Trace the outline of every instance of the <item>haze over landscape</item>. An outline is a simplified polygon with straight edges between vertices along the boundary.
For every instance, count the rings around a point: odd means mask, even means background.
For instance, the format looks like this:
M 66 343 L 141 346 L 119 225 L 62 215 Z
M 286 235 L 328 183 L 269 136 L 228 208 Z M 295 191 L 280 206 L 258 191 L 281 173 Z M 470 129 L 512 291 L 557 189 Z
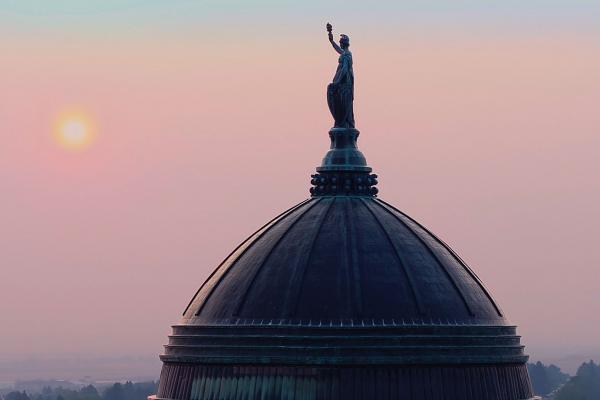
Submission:
M 381 2 L 375 7 L 365 2 L 207 1 L 0 1 L 0 88 L 0 180 L 2 184 L 0 246 L 0 383 L 37 378 L 74 379 L 157 378 L 160 366 L 158 354 L 188 301 L 208 275 L 239 242 L 276 214 L 308 196 L 309 177 L 329 146 L 327 132 L 332 123 L 324 93 L 336 65 L 324 28 L 327 21 L 351 37 L 357 81 L 355 109 L 360 147 L 380 177 L 380 196 L 420 221 L 451 245 L 469 263 L 519 329 L 531 359 L 556 363 L 571 374 L 585 359 L 600 359 L 600 257 L 596 248 L 600 230 L 600 187 L 597 176 L 600 165 L 600 30 L 593 16 L 600 12 L 600 3 L 581 1 L 505 1 Z M 93 128 L 95 135 L 84 147 L 76 141 Z M 72 120 L 57 122 L 66 111 Z

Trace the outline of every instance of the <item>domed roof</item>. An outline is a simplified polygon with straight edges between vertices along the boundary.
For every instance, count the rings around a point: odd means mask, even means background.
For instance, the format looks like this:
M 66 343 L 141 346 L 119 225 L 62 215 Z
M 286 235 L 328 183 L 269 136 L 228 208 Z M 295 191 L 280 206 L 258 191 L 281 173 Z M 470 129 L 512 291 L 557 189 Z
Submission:
M 521 400 L 533 397 L 525 362 L 528 358 L 518 336 L 477 276 L 446 244 L 413 219 L 377 197 L 377 178 L 356 145 L 359 131 L 354 128 L 351 56 L 347 52 L 338 71 L 348 79 L 336 79 L 328 87 L 328 104 L 336 125 L 329 131 L 332 146 L 311 178 L 311 197 L 273 219 L 237 247 L 207 279 L 187 306 L 180 324 L 174 325 L 165 349 L 157 400 L 243 399 L 366 400 L 376 399 Z M 344 50 L 333 43 L 329 24 L 329 38 L 338 53 Z
M 436 398 L 451 400 L 523 400 L 532 396 L 526 365 L 527 358 L 515 327 L 508 324 L 499 308 L 472 270 L 442 241 L 413 219 L 377 197 L 377 180 L 355 143 L 359 133 L 355 128 L 334 128 L 330 131 L 331 147 L 311 180 L 311 197 L 286 211 L 265 225 L 235 249 L 207 279 L 187 307 L 180 323 L 174 326 L 161 358 L 163 365 L 157 399 L 194 400 L 209 398 L 238 399 L 330 399 L 359 400 L 388 398 L 387 394 L 400 389 L 398 398 L 421 400 Z
M 505 320 L 499 308 L 472 270 L 442 241 L 413 219 L 381 200 L 367 196 L 321 196 L 305 201 L 288 210 L 263 227 L 237 248 L 212 274 L 197 293 L 184 313 L 182 324 L 298 324 L 303 325 L 336 324 L 351 325 L 412 324 L 416 323 L 506 325 Z

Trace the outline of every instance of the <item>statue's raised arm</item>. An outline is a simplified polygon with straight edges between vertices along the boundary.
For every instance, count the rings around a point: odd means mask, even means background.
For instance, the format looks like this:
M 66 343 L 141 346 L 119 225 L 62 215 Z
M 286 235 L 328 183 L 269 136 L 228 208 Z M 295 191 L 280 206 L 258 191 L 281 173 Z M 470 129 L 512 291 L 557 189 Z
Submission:
M 333 39 L 332 29 L 332 25 L 329 23 L 327 23 L 326 28 L 328 32 L 328 37 L 331 44 L 336 51 L 337 52 L 342 55 L 343 51 L 341 48 Z
M 331 24 L 327 23 L 326 27 L 328 32 L 329 40 L 336 52 L 340 54 L 337 70 L 331 84 L 328 85 L 327 95 L 328 105 L 335 122 L 334 128 L 349 128 L 354 129 L 353 99 L 354 99 L 354 78 L 352 64 L 352 54 L 349 49 L 350 43 L 350 39 L 347 35 L 341 34 L 339 44 L 334 43 Z

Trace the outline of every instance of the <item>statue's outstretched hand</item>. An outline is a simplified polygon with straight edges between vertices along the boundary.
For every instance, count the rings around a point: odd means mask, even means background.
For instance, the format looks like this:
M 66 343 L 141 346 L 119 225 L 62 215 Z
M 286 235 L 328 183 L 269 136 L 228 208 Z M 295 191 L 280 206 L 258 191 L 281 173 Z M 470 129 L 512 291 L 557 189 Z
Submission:
M 340 54 L 344 53 L 343 52 L 341 48 L 334 42 L 333 37 L 332 30 L 332 26 L 330 23 L 326 23 L 326 28 L 328 32 L 328 37 L 331 44 L 336 51 L 337 52 Z

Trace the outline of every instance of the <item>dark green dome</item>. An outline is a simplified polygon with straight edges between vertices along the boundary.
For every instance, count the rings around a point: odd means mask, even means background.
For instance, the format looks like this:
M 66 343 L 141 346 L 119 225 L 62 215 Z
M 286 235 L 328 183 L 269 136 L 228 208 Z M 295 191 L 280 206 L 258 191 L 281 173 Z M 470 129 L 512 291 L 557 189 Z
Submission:
M 225 324 L 262 325 L 283 324 L 306 325 L 356 325 L 457 324 L 506 325 L 500 310 L 475 274 L 447 245 L 411 218 L 377 198 L 365 196 L 327 196 L 313 198 L 290 209 L 255 233 L 216 269 L 199 291 L 184 314 L 183 324 Z
M 157 398 L 168 400 L 468 400 L 525 400 L 533 397 L 526 366 L 527 357 L 518 335 L 476 275 L 446 244 L 413 219 L 377 197 L 378 179 L 357 147 L 358 130 L 354 129 L 352 60 L 347 41 L 336 46 L 328 24 L 329 39 L 340 56 L 338 70 L 327 91 L 328 104 L 336 125 L 330 131 L 331 147 L 311 178 L 311 197 L 273 219 L 237 247 L 209 276 L 186 308 L 179 324 L 175 325 L 161 358 L 163 365 Z
M 311 197 L 274 218 L 235 249 L 213 272 L 194 296 L 165 346 L 158 398 L 184 400 L 219 399 L 304 399 L 369 400 L 374 399 L 519 400 L 532 398 L 532 392 L 525 364 L 527 359 L 515 327 L 509 324 L 496 303 L 472 270 L 441 240 L 413 219 L 377 197 L 377 179 L 356 146 L 357 130 L 336 128 L 330 132 L 332 147 L 312 179 Z

